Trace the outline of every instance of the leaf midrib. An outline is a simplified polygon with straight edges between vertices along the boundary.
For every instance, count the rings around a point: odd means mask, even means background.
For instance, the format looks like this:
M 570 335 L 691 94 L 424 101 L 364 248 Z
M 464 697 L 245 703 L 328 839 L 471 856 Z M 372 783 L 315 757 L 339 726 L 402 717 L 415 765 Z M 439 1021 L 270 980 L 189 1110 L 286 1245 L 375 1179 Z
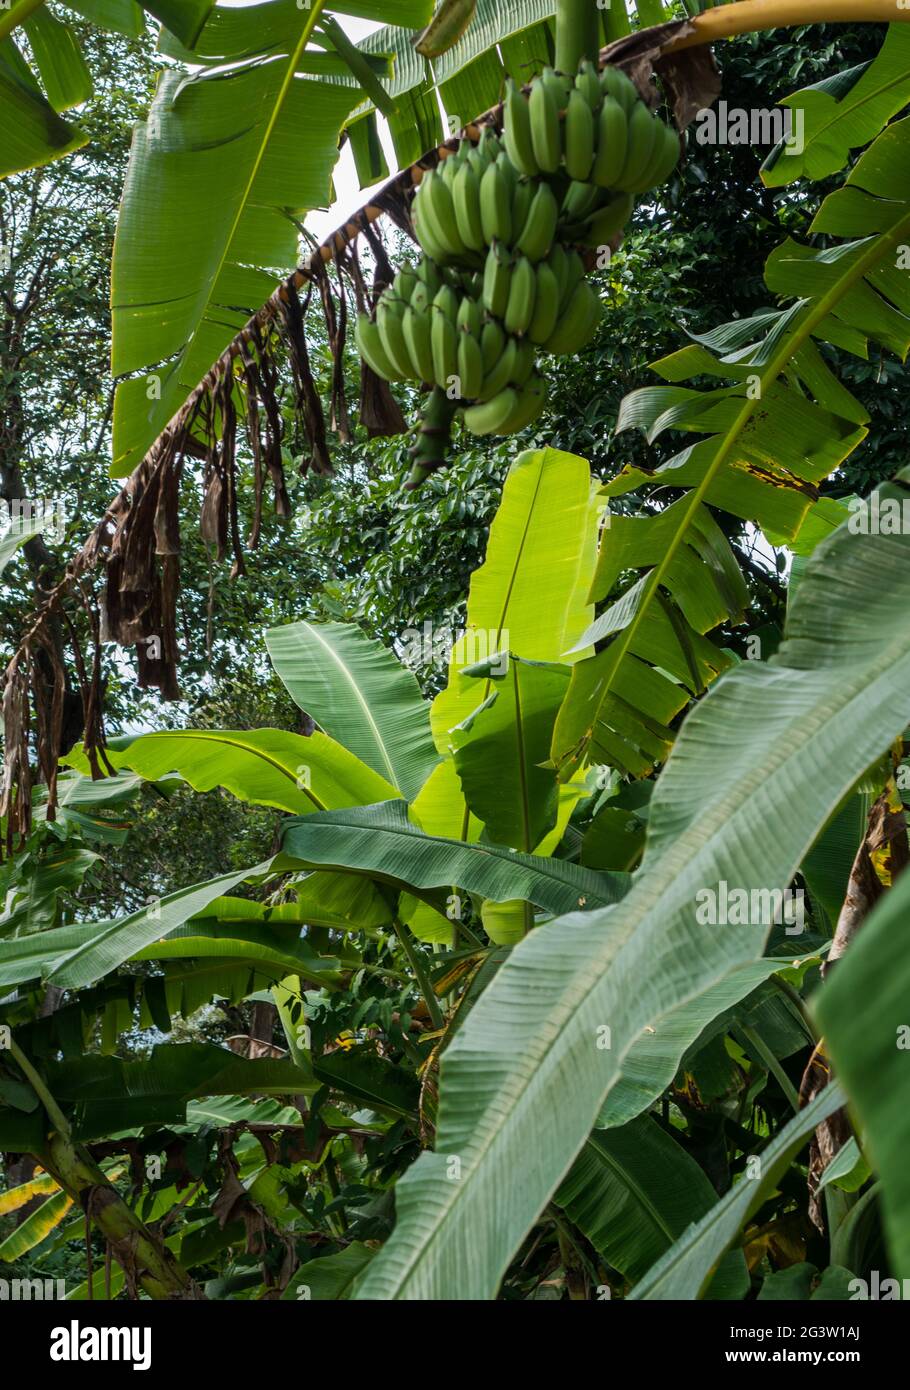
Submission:
M 376 744 L 386 768 L 390 784 L 397 789 L 401 790 L 394 766 L 387 750 L 386 745 L 378 725 L 373 717 L 368 704 L 351 670 L 341 659 L 337 652 L 320 636 L 316 628 L 308 623 L 303 623 L 307 630 L 334 663 L 350 687 L 374 736 Z

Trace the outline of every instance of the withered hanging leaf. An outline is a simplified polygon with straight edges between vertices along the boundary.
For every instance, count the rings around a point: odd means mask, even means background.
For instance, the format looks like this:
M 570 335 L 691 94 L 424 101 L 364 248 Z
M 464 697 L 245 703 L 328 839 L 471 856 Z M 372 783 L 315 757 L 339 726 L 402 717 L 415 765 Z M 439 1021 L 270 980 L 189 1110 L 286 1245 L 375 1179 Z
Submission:
M 311 454 L 300 470 L 305 474 L 310 466 L 319 474 L 330 475 L 333 470 L 326 439 L 325 419 L 321 400 L 313 379 L 305 337 L 303 312 L 295 284 L 292 278 L 285 286 L 285 296 L 280 299 L 280 313 L 295 380 L 298 408 L 302 416 Z

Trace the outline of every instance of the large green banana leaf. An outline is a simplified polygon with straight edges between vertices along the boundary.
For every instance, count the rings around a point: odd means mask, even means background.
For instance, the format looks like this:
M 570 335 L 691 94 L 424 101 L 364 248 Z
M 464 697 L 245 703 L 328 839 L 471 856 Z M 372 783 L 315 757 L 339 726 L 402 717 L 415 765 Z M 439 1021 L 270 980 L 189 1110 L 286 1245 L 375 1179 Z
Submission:
M 658 515 L 613 519 L 604 530 L 594 596 L 605 599 L 622 571 L 639 570 L 639 576 L 586 631 L 582 642 L 610 640 L 595 656 L 577 664 L 554 735 L 553 760 L 572 768 L 586 754 L 642 775 L 663 756 L 673 737 L 668 722 L 730 662 L 730 657 L 703 635 L 724 618 L 737 622 L 743 602 L 742 582 L 735 580 L 728 545 L 705 508 L 707 502 L 763 527 L 775 541 L 792 542 L 815 512 L 819 483 L 853 451 L 866 435 L 866 412 L 834 376 L 816 345 L 816 338 L 866 358 L 872 341 L 905 358 L 910 343 L 910 278 L 896 267 L 896 250 L 910 238 L 910 120 L 890 126 L 856 164 L 844 186 L 825 200 L 811 229 L 837 241 L 820 250 L 787 242 L 767 260 L 766 281 L 773 293 L 793 302 L 789 308 L 728 324 L 655 365 L 668 384 L 635 391 L 622 404 L 618 428 L 638 427 L 652 441 L 668 430 L 691 431 L 707 436 L 663 463 L 652 476 L 628 466 L 602 492 L 612 498 L 654 482 L 687 488 L 686 496 Z M 711 390 L 688 389 L 676 383 L 697 375 L 733 382 Z
M 464 724 L 451 732 L 454 748 L 454 763 L 469 810 L 483 823 L 489 840 L 531 853 L 557 822 L 559 787 L 554 768 L 543 766 L 548 759 L 554 721 L 568 685 L 568 668 L 510 657 L 505 672 L 495 663 L 487 678 L 492 682 L 491 693 L 482 706 Z
M 107 753 L 113 767 L 131 770 L 147 780 L 156 781 L 172 773 L 178 775 L 197 791 L 205 792 L 221 786 L 244 801 L 298 814 L 313 810 L 331 809 L 397 798 L 397 790 L 345 748 L 317 730 L 310 738 L 280 730 L 222 731 L 186 729 L 111 740 Z M 66 760 L 83 771 L 88 765 L 84 753 L 77 751 Z
M 903 875 L 881 901 L 812 1001 L 838 1076 L 861 1123 L 871 1163 L 882 1182 L 882 1207 L 893 1275 L 905 1279 L 910 1277 L 910 1179 L 907 1162 L 907 1146 L 910 1141 L 910 1087 L 906 1081 L 910 1051 L 910 967 L 905 943 L 910 886 L 910 877 Z
M 22 30 L 28 42 L 37 76 L 25 59 L 15 36 L 0 40 L 0 126 L 5 134 L 0 153 L 0 177 L 39 166 L 76 151 L 87 143 L 89 136 L 57 114 L 85 103 L 92 95 L 92 79 L 78 41 L 70 27 L 48 9 L 40 7 L 22 21 Z M 165 23 L 190 44 L 195 41 L 214 0 L 143 0 L 141 5 L 131 0 L 63 0 L 68 9 L 101 26 L 136 38 L 144 29 L 144 10 Z M 10 18 L 10 0 L 0 8 Z
M 609 1264 L 635 1284 L 691 1224 L 712 1210 L 718 1197 L 708 1177 L 686 1150 L 650 1116 L 642 1116 L 619 1129 L 591 1135 L 554 1199 Z M 710 1296 L 717 1299 L 742 1298 L 750 1285 L 742 1252 L 732 1252 L 723 1261 L 712 1284 Z
M 696 894 L 726 883 L 751 893 L 785 888 L 818 832 L 851 785 L 904 728 L 910 715 L 910 626 L 901 617 L 910 593 L 910 536 L 856 536 L 843 527 L 809 562 L 790 613 L 785 641 L 770 663 L 748 662 L 729 673 L 691 713 L 654 791 L 644 863 L 626 897 L 612 909 L 564 918 L 535 931 L 512 951 L 443 1056 L 437 1152 L 422 1155 L 396 1187 L 397 1229 L 358 1289 L 361 1298 L 491 1298 L 516 1248 L 578 1154 L 621 1071 L 624 1058 L 642 1032 L 762 954 L 770 925 L 759 910 L 752 925 L 701 925 L 695 920 Z M 460 1158 L 460 1180 L 445 1177 L 452 1154 Z M 521 1167 L 521 1184 L 503 1180 Z M 597 1046 L 606 1027 L 612 1046 Z
M 298 259 L 298 223 L 308 210 L 327 204 L 341 131 L 360 94 L 356 85 L 299 77 L 298 67 L 324 6 L 322 0 L 300 10 L 291 40 L 270 52 L 270 6 L 259 6 L 262 50 L 267 59 L 187 75 L 174 68 L 163 73 L 147 121 L 136 127 L 115 242 L 112 291 L 114 375 L 144 373 L 120 384 L 114 411 L 114 476 L 127 475 L 245 322 L 271 294 L 279 274 L 290 270 Z M 425 0 L 414 0 L 414 14 L 426 13 Z M 382 0 L 376 0 L 375 17 L 382 18 Z
M 804 1145 L 815 1128 L 844 1103 L 844 1093 L 835 1082 L 825 1089 L 797 1114 L 763 1150 L 759 1176 L 743 1178 L 693 1226 L 689 1228 L 634 1288 L 630 1297 L 639 1300 L 695 1300 L 750 1215 L 757 1210 L 777 1179 Z
M 344 811 L 321 813 L 284 822 L 281 855 L 275 862 L 279 867 L 322 867 L 362 874 L 397 888 L 407 887 L 419 894 L 421 890 L 449 889 L 454 885 L 497 902 L 522 899 L 555 914 L 581 907 L 592 908 L 619 900 L 628 885 L 628 875 L 587 870 L 568 861 L 523 854 L 495 844 L 470 844 L 425 834 L 410 822 L 405 802 L 392 802 Z
M 434 738 L 441 753 L 449 751 L 449 731 L 467 719 L 493 691 L 490 678 L 462 676 L 463 669 L 500 653 L 511 652 L 528 660 L 557 663 L 578 641 L 594 615 L 587 596 L 594 568 L 598 506 L 595 500 L 587 461 L 555 449 L 522 452 L 515 460 L 506 479 L 500 505 L 492 525 L 484 564 L 472 575 L 464 635 L 452 647 L 447 688 L 434 700 L 431 716 Z
M 339 743 L 393 785 L 408 800 L 415 798 L 438 760 L 430 733 L 429 710 L 413 674 L 400 664 L 392 653 L 351 624 L 301 622 L 272 629 L 266 633 L 266 644 L 276 672 L 299 707 Z

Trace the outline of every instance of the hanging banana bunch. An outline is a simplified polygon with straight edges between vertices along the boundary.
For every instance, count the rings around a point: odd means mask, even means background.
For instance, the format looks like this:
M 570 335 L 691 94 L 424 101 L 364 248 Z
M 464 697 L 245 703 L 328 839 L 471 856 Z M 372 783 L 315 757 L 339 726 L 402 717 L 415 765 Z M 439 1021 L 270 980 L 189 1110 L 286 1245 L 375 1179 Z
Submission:
M 680 158 L 678 133 L 653 114 L 623 71 L 584 61 L 574 80 L 547 67 L 525 93 L 513 81 L 505 94 L 503 139 L 487 127 L 476 145 L 467 139 L 422 178 L 413 205 L 414 226 L 423 254 L 418 266 L 405 266 L 377 303 L 374 319 L 361 315 L 355 335 L 362 358 L 388 381 L 417 380 L 432 389 L 417 447 L 413 485 L 444 461 L 436 440 L 447 436 L 455 410 L 460 410 L 466 427 L 477 435 L 516 433 L 535 421 L 545 406 L 545 382 L 535 367 L 538 354 L 574 355 L 592 341 L 603 316 L 603 305 L 586 277 L 586 252 L 609 244 L 626 225 L 638 196 L 666 181 Z

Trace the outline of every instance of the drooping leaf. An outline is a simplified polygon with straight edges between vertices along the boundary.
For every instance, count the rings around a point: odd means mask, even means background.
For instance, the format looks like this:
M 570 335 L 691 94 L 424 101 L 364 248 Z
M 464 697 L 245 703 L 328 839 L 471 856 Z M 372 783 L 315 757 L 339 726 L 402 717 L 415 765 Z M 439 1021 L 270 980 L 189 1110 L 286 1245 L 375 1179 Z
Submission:
M 298 27 L 287 52 L 268 60 L 186 76 L 177 70 L 163 72 L 148 120 L 136 127 L 116 237 L 112 282 L 114 375 L 154 372 L 154 384 L 142 375 L 120 385 L 114 415 L 114 476 L 127 475 L 244 323 L 272 293 L 279 272 L 286 273 L 297 260 L 297 230 L 293 219 L 329 201 L 329 186 L 343 124 L 358 100 L 357 87 L 296 76 L 298 61 L 306 49 L 323 4 L 318 0 L 298 13 Z M 306 159 L 299 158 L 299 131 L 306 131 Z
M 611 521 L 603 530 L 596 594 L 614 599 L 582 638 L 608 642 L 595 656 L 578 663 L 554 734 L 553 758 L 568 769 L 587 756 L 644 776 L 672 744 L 671 721 L 689 700 L 729 666 L 731 657 L 704 635 L 725 616 L 737 622 L 743 594 L 731 570 L 729 546 L 706 510 L 706 503 L 757 524 L 784 541 L 796 540 L 818 501 L 818 486 L 858 445 L 866 435 L 866 413 L 825 366 L 816 339 L 866 358 L 871 340 L 904 357 L 910 345 L 910 279 L 896 268 L 896 249 L 910 238 L 910 120 L 890 126 L 855 165 L 844 187 L 826 198 L 810 230 L 852 239 L 819 249 L 788 242 L 769 257 L 765 277 L 771 291 L 793 302 L 788 308 L 729 323 L 655 365 L 670 385 L 636 391 L 623 403 L 620 425 L 642 429 L 651 440 L 669 429 L 705 435 L 649 473 L 628 466 L 603 488 L 604 497 L 622 496 L 651 482 L 687 488 L 686 496 L 656 515 Z M 675 384 L 695 374 L 733 382 L 719 389 L 696 391 Z M 609 591 L 624 569 L 639 576 L 615 596 Z
M 276 862 L 348 870 L 397 887 L 407 885 L 412 891 L 444 889 L 447 893 L 452 884 L 499 902 L 520 898 L 552 912 L 602 905 L 619 899 L 627 884 L 626 876 L 585 870 L 569 862 L 523 854 L 492 844 L 470 844 L 424 834 L 408 820 L 407 807 L 402 801 L 339 812 L 321 813 L 285 822 L 282 839 L 283 858 Z
M 59 116 L 39 88 L 12 39 L 0 42 L 0 128 L 4 133 L 0 162 L 0 177 L 41 166 L 83 147 L 88 142 L 88 135 Z
M 0 1243 L 0 1262 L 14 1263 L 42 1242 L 63 1220 L 73 1204 L 72 1198 L 65 1192 L 58 1192 L 43 1203 Z
M 45 975 L 46 979 L 62 988 L 77 988 L 89 985 L 115 969 L 157 939 L 164 939 L 176 928 L 194 916 L 211 902 L 250 876 L 268 871 L 270 864 L 269 860 L 254 868 L 236 871 L 184 889 L 160 899 L 120 920 L 106 923 L 87 924 L 77 929 L 59 928 L 60 938 L 54 933 L 41 934 L 48 954 L 58 942 L 69 941 L 78 932 L 78 943 L 54 957 L 46 956 L 52 965 Z M 5 952 L 0 972 L 7 973 L 10 952 Z
M 761 169 L 763 181 L 770 187 L 784 186 L 802 177 L 819 180 L 837 172 L 844 167 L 851 151 L 866 144 L 877 136 L 888 120 L 904 108 L 910 98 L 910 30 L 901 22 L 889 26 L 882 48 L 873 62 L 864 68 L 846 91 L 832 92 L 830 83 L 822 83 L 795 93 L 783 102 L 793 113 L 795 144 L 785 152 L 781 151 Z
M 152 782 L 174 772 L 200 793 L 222 786 L 241 800 L 299 814 L 314 809 L 331 809 L 396 798 L 397 790 L 340 744 L 318 731 L 309 737 L 278 730 L 225 731 L 185 729 L 110 740 L 108 756 L 113 767 L 129 769 Z M 83 770 L 88 766 L 82 751 L 70 755 L 67 762 Z

